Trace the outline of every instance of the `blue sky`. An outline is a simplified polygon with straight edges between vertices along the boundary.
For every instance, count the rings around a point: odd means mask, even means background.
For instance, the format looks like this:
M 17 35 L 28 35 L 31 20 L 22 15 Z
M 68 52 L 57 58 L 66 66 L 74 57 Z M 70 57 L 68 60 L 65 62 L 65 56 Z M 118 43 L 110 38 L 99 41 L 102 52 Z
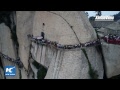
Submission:
M 106 11 L 102 11 L 102 15 L 113 15 L 118 13 L 119 12 L 120 12 L 120 11 Z M 90 16 L 95 16 L 96 15 L 95 11 L 86 11 L 84 12 L 88 12 L 90 18 Z

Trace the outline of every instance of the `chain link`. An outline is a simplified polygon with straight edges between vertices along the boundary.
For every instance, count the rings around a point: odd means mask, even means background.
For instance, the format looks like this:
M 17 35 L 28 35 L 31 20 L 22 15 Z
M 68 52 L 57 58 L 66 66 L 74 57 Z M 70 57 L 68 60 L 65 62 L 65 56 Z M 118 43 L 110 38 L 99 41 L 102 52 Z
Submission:
M 62 45 L 56 42 L 47 40 L 48 39 L 44 39 L 40 36 L 36 37 L 32 37 L 34 36 L 29 34 L 28 37 L 28 39 L 29 37 L 31 41 L 37 44 L 51 46 L 55 47 L 57 49 L 71 49 L 82 48 L 86 47 L 97 46 L 102 44 L 100 40 L 101 39 L 102 39 L 108 43 L 113 44 L 120 44 L 120 36 L 114 35 L 109 34 L 104 36 L 99 39 L 92 41 L 84 43 L 77 44 L 73 45 Z
M 62 45 L 56 42 L 47 40 L 48 39 L 44 39 L 42 36 L 34 37 L 32 36 L 34 35 L 29 35 L 31 34 L 27 35 L 28 37 L 28 39 L 29 37 L 31 41 L 37 44 L 49 46 L 51 46 L 57 49 L 74 49 L 81 48 L 79 49 L 86 47 L 96 46 L 101 45 L 101 43 L 100 39 L 102 39 L 108 43 L 115 44 L 120 44 L 120 36 L 108 34 L 108 35 L 101 37 L 101 38 L 90 42 L 77 44 L 73 45 Z M 20 68 L 18 69 L 22 69 L 23 68 L 26 73 L 27 71 L 27 77 L 28 75 L 28 71 L 24 66 L 20 59 L 21 58 L 17 58 L 16 60 L 12 58 L 11 58 L 8 56 L 0 52 L 0 56 L 5 59 L 14 63 Z
M 101 44 L 99 39 L 91 42 L 88 42 L 84 44 L 80 43 L 81 44 L 69 45 L 63 45 L 56 42 L 47 40 L 42 38 L 41 36 L 37 37 L 33 37 L 32 35 L 28 35 L 28 36 L 33 43 L 34 41 L 34 43 L 43 45 L 52 46 L 56 48 L 57 49 L 72 49 L 81 48 L 93 46 L 100 45 Z
M 20 59 L 21 58 L 17 58 L 16 60 L 12 58 L 11 58 L 8 56 L 0 52 L 0 56 L 5 59 L 16 64 L 20 70 L 21 69 L 23 68 L 26 73 L 27 71 L 27 75 L 28 75 L 28 71 L 27 70 L 24 66 Z

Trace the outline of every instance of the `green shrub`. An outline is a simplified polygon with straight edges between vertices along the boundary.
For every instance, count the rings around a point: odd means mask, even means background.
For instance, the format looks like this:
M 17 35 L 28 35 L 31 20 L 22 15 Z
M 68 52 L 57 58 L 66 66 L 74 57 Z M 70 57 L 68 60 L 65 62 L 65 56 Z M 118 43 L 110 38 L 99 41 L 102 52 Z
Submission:
M 37 76 L 38 79 L 44 79 L 46 75 L 47 71 L 47 67 L 46 69 L 45 67 L 34 60 L 32 64 L 38 69 Z
M 82 50 L 84 54 L 87 59 L 89 67 L 89 72 L 88 72 L 92 80 L 93 79 L 98 79 L 98 75 L 96 70 L 93 69 L 90 62 L 87 54 L 85 50 L 86 49 L 82 49 Z

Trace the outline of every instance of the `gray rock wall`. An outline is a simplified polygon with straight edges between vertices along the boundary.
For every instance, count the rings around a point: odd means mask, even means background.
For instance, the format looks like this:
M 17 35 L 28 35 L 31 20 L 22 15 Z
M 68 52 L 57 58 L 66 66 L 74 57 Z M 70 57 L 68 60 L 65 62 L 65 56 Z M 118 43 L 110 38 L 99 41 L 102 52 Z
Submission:
M 18 11 L 16 12 L 17 20 L 17 26 L 16 24 L 17 29 L 16 29 L 19 45 L 19 54 L 20 58 L 24 65 L 27 70 L 28 70 L 29 63 L 29 59 L 30 45 L 31 42 L 29 41 L 27 36 L 28 34 L 32 34 L 33 28 L 33 23 L 34 13 L 36 12 L 32 11 Z M 26 73 L 23 69 L 21 72 L 22 76 L 23 79 L 27 79 L 28 78 Z
M 50 40 L 53 41 L 57 41 L 58 43 L 65 44 L 77 44 L 81 42 L 84 43 L 88 41 L 97 39 L 96 36 L 94 29 L 93 29 L 84 13 L 85 12 L 79 12 L 73 11 L 75 12 L 65 11 L 67 12 L 59 11 L 61 12 L 55 11 L 50 12 L 42 11 L 40 12 L 36 12 L 34 20 L 35 21 L 34 24 L 33 29 L 34 27 L 33 36 L 39 36 L 41 31 L 43 31 L 45 34 L 45 38 Z M 50 63 L 46 77 L 46 79 L 50 78 L 54 79 L 53 78 L 57 79 L 58 78 L 90 78 L 88 71 L 89 71 L 88 60 L 87 62 L 86 58 L 81 50 L 77 50 L 73 51 L 56 51 L 55 56 L 51 56 L 51 63 Z M 86 49 L 91 65 L 94 70 L 97 70 L 98 76 L 98 78 L 103 78 L 103 69 L 100 55 L 98 53 L 94 47 L 92 48 Z M 34 59 L 37 60 L 39 63 L 40 59 L 38 58 Z M 37 48 L 38 47 L 34 45 L 33 47 L 35 48 Z M 39 51 L 38 57 L 40 57 L 40 53 Z M 48 60 L 44 58 L 43 58 L 46 62 Z M 34 56 L 35 58 L 35 55 L 36 54 L 32 53 Z M 43 24 L 44 22 L 45 26 L 43 26 Z M 33 51 L 38 50 L 36 49 Z M 71 27 L 72 25 L 72 29 Z M 37 55 L 36 56 L 37 58 Z
M 40 36 L 41 32 L 45 32 L 45 39 L 52 40 L 50 41 L 55 41 L 61 44 L 74 44 L 83 43 L 95 40 L 97 39 L 96 34 L 84 12 L 80 11 L 16 11 L 16 16 L 15 20 L 16 26 L 16 31 L 17 39 L 19 46 L 18 51 L 18 55 L 26 69 L 29 71 L 29 77 L 23 69 L 21 69 L 21 75 L 22 79 L 27 79 L 32 78 L 37 79 L 38 75 L 37 76 L 38 69 L 34 67 L 33 63 L 35 59 L 35 61 L 40 64 L 47 68 L 47 71 L 45 79 L 91 79 L 94 75 L 98 75 L 94 78 L 102 79 L 103 77 L 103 66 L 100 54 L 98 52 L 95 47 L 88 48 L 84 48 L 84 50 L 77 49 L 75 50 L 59 50 L 55 49 L 52 47 L 41 46 L 34 43 L 33 42 L 31 43 L 27 36 L 29 34 L 33 34 L 33 36 Z M 10 38 L 10 30 L 6 30 L 9 29 L 4 27 L 6 27 L 5 25 L 1 25 L 0 34 L 0 39 L 1 45 L 2 47 L 1 52 L 6 54 L 10 56 L 11 57 L 16 58 L 14 45 L 12 45 L 12 41 Z M 2 60 L 6 65 L 8 65 L 7 61 Z M 16 77 L 13 78 L 19 78 L 18 72 L 16 76 Z M 30 52 L 32 56 L 32 59 L 28 58 L 30 57 Z M 93 73 L 91 77 L 91 72 Z M 9 61 L 10 65 L 13 65 L 10 63 Z M 33 74 L 34 72 L 34 76 L 33 78 Z
M 110 44 L 107 43 L 102 40 L 101 43 L 102 41 L 102 48 L 105 61 L 106 67 L 106 74 L 108 78 L 112 77 L 113 76 L 119 75 L 120 73 L 120 65 L 119 67 L 120 61 L 120 52 L 119 54 L 120 50 L 120 45 Z M 109 34 L 113 34 L 120 35 L 120 21 L 118 21 L 114 23 L 107 26 L 105 27 L 107 28 L 102 28 L 98 30 L 99 32 L 98 33 L 99 37 Z
M 11 38 L 11 33 L 9 27 L 8 27 L 3 23 L 1 24 L 0 25 L 0 52 L 1 52 L 6 55 L 7 55 L 12 58 L 16 59 L 15 52 L 15 50 L 12 39 Z M 13 63 L 10 63 L 12 62 L 5 60 L 7 59 L 2 59 L 2 62 L 3 66 L 10 66 L 8 65 L 13 66 L 15 65 L 16 67 L 16 76 L 12 77 L 6 76 L 6 79 L 19 79 L 19 71 L 17 66 Z

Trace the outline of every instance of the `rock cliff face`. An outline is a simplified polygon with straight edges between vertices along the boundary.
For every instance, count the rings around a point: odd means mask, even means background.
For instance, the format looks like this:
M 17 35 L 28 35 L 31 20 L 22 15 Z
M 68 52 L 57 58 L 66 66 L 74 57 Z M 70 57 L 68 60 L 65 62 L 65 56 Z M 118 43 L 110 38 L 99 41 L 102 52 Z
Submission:
M 29 54 L 30 50 L 30 41 L 29 41 L 27 36 L 28 34 L 32 34 L 33 28 L 33 23 L 34 13 L 36 12 L 24 11 L 26 12 L 21 11 L 17 12 L 16 13 L 17 22 L 17 26 L 16 30 L 19 44 L 19 51 L 18 49 L 20 58 L 24 65 L 27 70 L 28 70 L 30 65 L 29 66 L 29 61 L 30 57 L 29 59 L 30 52 Z M 22 78 L 24 79 L 28 78 L 26 73 L 23 69 L 21 73 L 22 74 Z
M 23 63 L 24 67 L 27 71 L 26 72 L 23 68 L 19 70 L 17 65 L 9 61 L 5 60 L 3 59 L 5 58 L 0 58 L 1 63 L 0 66 L 0 78 L 2 79 L 6 78 L 7 79 L 11 78 L 16 79 L 70 79 L 103 79 L 104 70 L 103 66 L 102 57 L 100 53 L 98 52 L 97 47 L 92 47 L 80 49 L 70 50 L 58 50 L 52 47 L 42 46 L 35 43 L 31 42 L 27 36 L 28 34 L 32 34 L 34 36 L 40 36 L 43 31 L 45 35 L 45 39 L 47 39 L 51 41 L 55 41 L 59 43 L 64 45 L 84 43 L 98 39 L 97 38 L 97 36 L 87 17 L 84 12 L 80 11 L 15 11 L 17 12 L 12 12 L 8 13 L 4 16 L 0 14 L 3 18 L 0 21 L 0 52 L 10 57 L 15 59 L 19 56 L 22 63 Z M 119 46 L 115 45 L 107 45 L 104 41 L 102 45 L 103 52 L 102 52 L 104 56 L 106 64 L 107 72 L 106 72 L 108 77 L 114 76 L 115 75 L 120 74 L 120 72 L 118 72 L 119 66 L 119 50 L 118 52 Z M 9 65 L 15 65 L 17 70 L 16 76 L 14 77 L 8 77 L 4 76 L 4 72 L 3 68 Z M 118 54 L 112 53 L 112 51 L 114 51 L 118 53 Z M 104 31 L 109 34 L 109 31 L 102 30 Z
M 8 28 L 5 24 L 1 23 L 3 24 L 0 24 L 0 52 L 2 52 L 2 53 L 7 55 L 13 58 L 16 58 L 15 54 L 15 50 L 11 37 L 11 35 L 9 27 Z M 3 66 L 7 66 L 12 65 L 13 67 L 14 64 L 9 61 L 6 60 L 2 58 L 1 57 Z M 19 79 L 19 71 L 17 67 L 17 69 L 16 76 L 14 77 L 6 77 L 6 79 L 10 78 L 15 79 Z
M 16 59 L 18 57 L 17 48 L 18 50 L 18 45 L 16 33 L 16 19 L 15 15 L 16 17 L 14 10 L 13 12 L 1 11 L 0 14 L 0 18 L 1 16 L 0 21 L 0 52 L 6 55 L 7 55 L 12 58 Z M 6 76 L 7 77 L 4 76 L 4 78 L 9 79 L 19 79 L 21 75 L 20 74 L 20 70 L 19 70 L 17 65 L 12 62 L 9 61 L 1 57 L 1 65 L 3 70 L 5 66 L 10 66 L 8 65 L 13 66 L 17 67 L 16 68 L 16 76 L 12 77 L 8 77 Z M 3 73 L 1 74 L 3 75 L 5 74 Z M 4 71 L 0 71 L 2 72 Z
M 69 12 L 39 12 L 37 13 L 39 14 L 35 15 L 43 20 L 34 20 L 36 21 L 45 23 L 46 27 L 45 25 L 44 30 L 46 38 L 48 38 L 52 41 L 56 41 L 62 44 L 72 44 L 83 43 L 87 42 L 91 40 L 95 40 L 96 38 L 96 36 L 94 30 L 91 26 L 89 22 L 85 16 L 84 12 L 71 12 L 67 11 Z M 53 58 L 48 69 L 47 76 L 46 74 L 46 79 L 49 78 L 55 79 L 62 78 L 71 78 L 69 79 L 76 78 L 91 78 L 88 72 L 89 72 L 89 66 L 88 61 L 85 55 L 82 50 L 77 50 L 71 51 L 67 50 L 69 51 L 57 51 L 56 57 L 53 56 Z M 98 77 L 98 78 L 102 78 L 103 76 L 103 69 L 100 55 L 98 53 L 94 47 L 93 48 L 85 49 L 88 56 L 89 61 L 93 69 L 97 71 Z M 57 36 L 53 36 L 52 34 L 53 32 L 56 33 Z M 35 29 L 35 30 L 39 30 L 40 29 L 36 26 L 34 27 L 39 29 Z M 47 31 L 48 32 L 50 33 L 47 34 Z M 41 24 L 38 25 L 42 25 L 42 23 Z M 93 52 L 92 53 L 92 54 L 89 53 Z M 50 34 L 51 32 L 51 35 L 48 34 Z M 36 25 L 38 24 L 34 24 Z M 95 54 L 95 58 L 94 56 Z
M 4 72 L 2 68 L 0 66 L 0 79 L 5 79 L 4 74 Z
M 120 45 L 109 44 L 103 41 L 101 41 L 102 43 L 102 48 L 105 61 L 106 70 L 106 74 L 108 78 L 112 78 L 110 77 L 118 75 L 120 74 L 120 65 L 119 67 L 120 61 L 120 52 L 119 54 L 120 50 Z M 119 35 L 120 37 L 120 21 L 118 21 L 114 23 L 107 26 L 105 27 L 107 28 L 103 28 L 98 30 L 98 34 L 99 36 L 103 36 L 108 34 L 112 34 Z

